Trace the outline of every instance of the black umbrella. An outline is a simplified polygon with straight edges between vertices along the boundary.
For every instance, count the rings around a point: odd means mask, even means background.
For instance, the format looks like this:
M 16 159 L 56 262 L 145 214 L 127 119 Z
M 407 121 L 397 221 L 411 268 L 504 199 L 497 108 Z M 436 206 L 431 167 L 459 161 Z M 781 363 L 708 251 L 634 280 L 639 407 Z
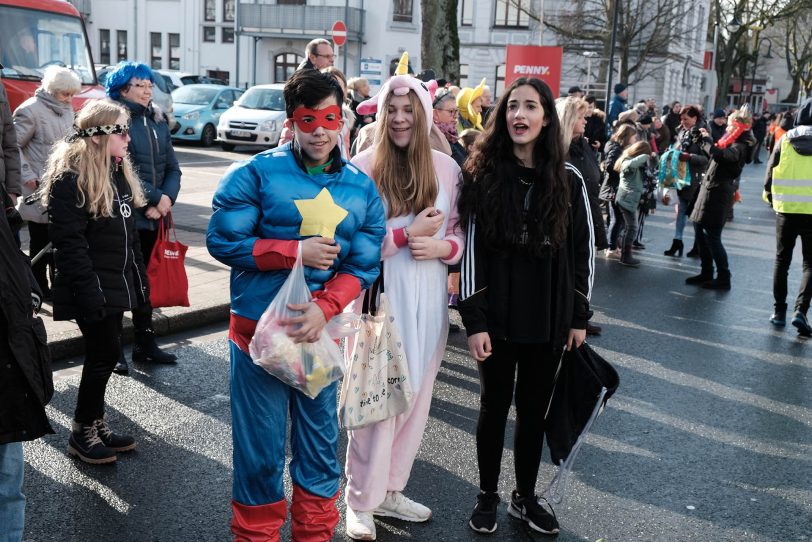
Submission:
M 545 417 L 546 424 L 545 433 L 550 450 L 552 462 L 560 468 L 545 492 L 550 501 L 558 503 L 563 499 L 568 474 L 591 426 L 619 385 L 619 377 L 615 369 L 584 342 L 578 349 L 564 350 L 557 370 L 552 394 Z

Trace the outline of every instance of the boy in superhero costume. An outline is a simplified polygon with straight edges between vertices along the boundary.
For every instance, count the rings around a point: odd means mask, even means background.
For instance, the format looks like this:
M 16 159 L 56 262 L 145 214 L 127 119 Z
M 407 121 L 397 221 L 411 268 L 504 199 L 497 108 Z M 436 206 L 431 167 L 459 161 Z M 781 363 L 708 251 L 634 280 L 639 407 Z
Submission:
M 283 483 L 288 412 L 291 420 L 292 540 L 299 542 L 320 542 L 330 540 L 339 517 L 336 507 L 341 469 L 337 456 L 338 429 L 336 407 L 337 382 L 330 384 L 314 400 L 283 383 L 252 362 L 247 350 L 259 318 L 277 293 L 295 263 L 300 242 L 306 278 L 314 299 L 306 304 L 289 306 L 302 314 L 289 320 L 295 342 L 317 341 L 327 321 L 340 312 L 376 279 L 379 271 L 380 249 L 385 232 L 385 213 L 373 181 L 352 165 L 342 161 L 336 142 L 342 126 L 340 104 L 344 95 L 332 76 L 312 70 L 296 71 L 284 88 L 287 117 L 295 132 L 293 142 L 233 165 L 221 181 L 213 197 L 213 213 L 207 233 L 207 248 L 214 257 L 231 267 L 230 376 L 234 470 L 231 531 L 236 541 L 277 541 L 288 510 Z

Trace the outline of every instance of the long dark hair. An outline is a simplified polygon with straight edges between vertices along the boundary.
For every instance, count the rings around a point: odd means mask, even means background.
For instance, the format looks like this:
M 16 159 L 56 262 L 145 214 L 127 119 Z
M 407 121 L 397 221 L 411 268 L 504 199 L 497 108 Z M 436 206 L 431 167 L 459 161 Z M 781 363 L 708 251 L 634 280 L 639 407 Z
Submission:
M 470 217 L 476 215 L 477 235 L 484 236 L 487 247 L 500 251 L 511 248 L 522 235 L 524 226 L 522 216 L 529 216 L 527 225 L 528 247 L 534 254 L 541 255 L 548 241 L 554 248 L 559 246 L 566 240 L 569 219 L 570 191 L 569 179 L 565 170 L 565 155 L 560 134 L 560 125 L 551 91 L 542 80 L 519 78 L 507 88 L 490 117 L 484 132 L 478 139 L 474 150 L 464 164 L 462 185 L 459 202 L 460 222 L 463 227 L 467 227 Z M 547 123 L 542 129 L 533 149 L 534 185 L 528 212 L 524 213 L 521 198 L 516 197 L 518 182 L 510 172 L 515 172 L 519 162 L 513 151 L 514 145 L 508 131 L 507 120 L 507 105 L 513 91 L 524 84 L 537 90 Z

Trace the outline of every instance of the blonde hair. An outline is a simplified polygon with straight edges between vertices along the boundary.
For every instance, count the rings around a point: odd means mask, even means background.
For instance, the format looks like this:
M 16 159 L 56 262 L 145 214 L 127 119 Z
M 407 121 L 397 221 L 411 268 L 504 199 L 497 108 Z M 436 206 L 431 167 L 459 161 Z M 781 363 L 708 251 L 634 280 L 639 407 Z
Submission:
M 120 136 L 101 135 L 90 137 L 81 137 L 72 141 L 62 140 L 55 145 L 49 157 L 43 177 L 44 182 L 41 190 L 43 204 L 47 206 L 53 184 L 58 181 L 63 174 L 69 172 L 77 175 L 77 185 L 79 193 L 78 207 L 84 208 L 93 217 L 112 217 L 115 193 L 111 178 L 113 160 L 108 151 L 108 138 Z M 86 129 L 91 127 L 115 124 L 122 113 L 129 119 L 129 114 L 124 107 L 110 100 L 89 100 L 79 113 L 74 124 L 79 128 Z M 147 205 L 141 183 L 134 171 L 129 156 L 125 156 L 119 165 L 130 188 L 133 196 L 133 207 L 138 208 Z
M 746 125 L 752 125 L 753 119 L 749 104 L 744 104 L 741 108 L 731 113 L 728 119 L 728 123 L 737 122 Z
M 409 91 L 407 95 L 413 112 L 412 136 L 406 149 L 397 148 L 388 136 L 389 115 L 388 106 L 394 93 L 388 96 L 382 111 L 378 111 L 378 117 L 375 140 L 376 144 L 372 166 L 372 176 L 388 208 L 387 217 L 405 216 L 411 212 L 418 213 L 428 207 L 434 206 L 438 191 L 435 169 L 428 135 L 429 128 L 423 106 L 414 91 Z
M 588 108 L 588 104 L 583 98 L 569 97 L 557 99 L 555 106 L 561 125 L 560 133 L 562 137 L 563 149 L 566 155 L 573 140 L 575 126 L 578 121 L 584 117 Z
M 361 77 L 354 77 L 347 80 L 347 89 L 358 91 L 362 87 L 368 83 L 368 79 Z
M 640 141 L 625 148 L 620 156 L 616 161 L 614 165 L 614 170 L 619 173 L 622 171 L 624 161 L 628 159 L 636 157 L 640 155 L 647 155 L 651 153 L 651 148 L 650 144 L 644 141 Z
M 622 147 L 627 147 L 632 137 L 637 135 L 636 127 L 628 124 L 624 124 L 617 129 L 610 139 L 618 144 Z

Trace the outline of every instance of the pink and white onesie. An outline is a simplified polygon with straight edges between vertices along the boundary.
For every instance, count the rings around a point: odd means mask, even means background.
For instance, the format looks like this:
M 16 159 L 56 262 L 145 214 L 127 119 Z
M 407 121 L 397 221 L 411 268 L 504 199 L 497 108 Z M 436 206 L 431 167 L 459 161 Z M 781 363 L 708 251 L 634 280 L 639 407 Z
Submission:
M 403 342 L 414 393 L 413 402 L 409 410 L 398 416 L 361 429 L 349 431 L 346 468 L 347 483 L 345 497 L 348 506 L 357 511 L 373 511 L 384 501 L 387 491 L 402 491 L 406 485 L 426 426 L 434 383 L 444 354 L 448 332 L 447 283 L 447 266 L 460 260 L 464 244 L 463 235 L 458 225 L 457 198 L 460 169 L 452 158 L 437 151 L 432 152 L 439 188 L 435 205 L 445 216 L 443 225 L 434 237 L 451 243 L 453 249 L 447 259 L 419 260 L 412 258 L 403 230 L 416 218 L 414 214 L 387 218 L 387 231 L 382 246 L 381 256 L 385 263 L 385 290 Z M 357 155 L 351 162 L 371 177 L 374 147 Z M 360 310 L 360 301 L 355 306 Z

